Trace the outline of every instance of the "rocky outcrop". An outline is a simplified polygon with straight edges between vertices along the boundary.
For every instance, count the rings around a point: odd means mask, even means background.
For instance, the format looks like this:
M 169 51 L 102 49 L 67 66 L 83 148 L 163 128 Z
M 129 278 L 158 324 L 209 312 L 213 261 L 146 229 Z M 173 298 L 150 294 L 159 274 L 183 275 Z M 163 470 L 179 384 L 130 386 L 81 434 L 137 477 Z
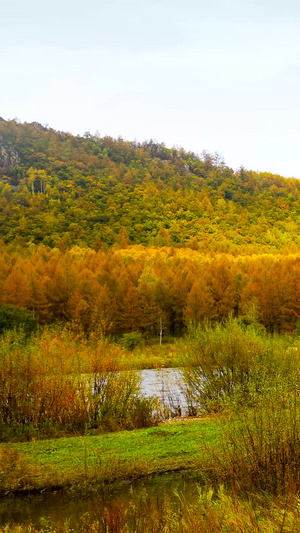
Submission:
M 20 163 L 20 158 L 18 152 L 11 146 L 10 146 L 6 143 L 5 142 L 1 136 L 0 139 L 0 175 L 8 171 L 13 169 L 14 167 Z
M 47 131 L 47 127 L 44 126 L 38 122 L 34 121 L 35 122 L 31 122 L 30 125 L 34 127 L 36 130 L 43 131 Z

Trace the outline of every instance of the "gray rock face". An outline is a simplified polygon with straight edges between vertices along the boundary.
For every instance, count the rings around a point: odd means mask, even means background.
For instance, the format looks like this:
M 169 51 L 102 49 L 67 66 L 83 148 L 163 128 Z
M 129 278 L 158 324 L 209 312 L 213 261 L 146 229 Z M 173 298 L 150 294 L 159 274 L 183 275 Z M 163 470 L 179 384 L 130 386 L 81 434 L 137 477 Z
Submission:
M 13 147 L 6 144 L 4 140 L 0 136 L 0 174 L 2 174 L 10 170 L 20 163 L 20 159 L 18 153 Z
M 47 131 L 47 127 L 45 127 L 41 124 L 35 121 L 30 123 L 36 130 L 44 131 Z

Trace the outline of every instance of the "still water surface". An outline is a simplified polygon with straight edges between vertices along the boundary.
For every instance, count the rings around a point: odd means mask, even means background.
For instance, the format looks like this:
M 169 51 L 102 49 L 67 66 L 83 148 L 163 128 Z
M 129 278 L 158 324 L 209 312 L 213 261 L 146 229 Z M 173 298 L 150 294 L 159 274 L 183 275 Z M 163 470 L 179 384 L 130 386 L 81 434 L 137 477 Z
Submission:
M 163 406 L 168 407 L 175 413 L 180 410 L 182 415 L 187 414 L 187 403 L 184 395 L 182 391 L 183 381 L 182 373 L 179 369 L 173 368 L 164 368 L 159 370 L 151 369 L 141 370 L 141 387 L 144 394 L 148 396 L 157 396 L 160 400 Z
M 73 498 L 62 493 L 0 499 L 0 524 L 15 523 L 19 524 L 31 522 L 38 528 L 42 526 L 45 519 L 53 526 L 59 526 L 67 520 L 70 526 L 74 528 L 80 523 L 83 515 L 87 513 L 92 517 L 99 519 L 102 515 L 105 507 L 111 510 L 116 509 L 123 505 L 127 506 L 131 500 L 137 501 L 139 496 L 146 490 L 154 508 L 160 508 L 165 494 L 175 503 L 179 500 L 176 494 L 183 494 L 188 497 L 196 493 L 197 477 L 191 478 L 179 473 L 158 476 L 129 483 L 124 483 L 116 487 L 87 496 L 74 496 Z

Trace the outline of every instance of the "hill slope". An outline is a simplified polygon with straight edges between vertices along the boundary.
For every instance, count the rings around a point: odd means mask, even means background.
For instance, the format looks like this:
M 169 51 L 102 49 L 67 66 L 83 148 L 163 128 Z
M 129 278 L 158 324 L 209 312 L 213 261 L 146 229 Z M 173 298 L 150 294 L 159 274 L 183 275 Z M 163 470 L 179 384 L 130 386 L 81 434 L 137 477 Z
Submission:
M 280 250 L 297 251 L 300 244 L 300 183 L 295 179 L 288 179 L 267 173 L 258 173 L 241 169 L 236 173 L 224 164 L 219 156 L 205 153 L 200 157 L 184 150 L 168 149 L 164 145 L 151 141 L 140 144 L 107 137 L 102 138 L 88 134 L 80 137 L 46 128 L 37 123 L 29 124 L 0 120 L 0 237 L 7 243 L 22 236 L 26 242 L 42 243 L 65 250 L 75 245 L 92 247 L 97 250 L 103 246 L 135 244 L 184 247 L 237 254 Z

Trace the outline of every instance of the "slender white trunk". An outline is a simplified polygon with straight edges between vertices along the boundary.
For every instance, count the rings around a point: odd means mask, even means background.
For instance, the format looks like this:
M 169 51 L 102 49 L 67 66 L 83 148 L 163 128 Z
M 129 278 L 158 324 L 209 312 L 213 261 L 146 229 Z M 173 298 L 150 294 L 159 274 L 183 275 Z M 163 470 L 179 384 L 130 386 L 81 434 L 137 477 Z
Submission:
M 160 318 L 160 346 L 162 343 L 163 331 L 162 318 Z

